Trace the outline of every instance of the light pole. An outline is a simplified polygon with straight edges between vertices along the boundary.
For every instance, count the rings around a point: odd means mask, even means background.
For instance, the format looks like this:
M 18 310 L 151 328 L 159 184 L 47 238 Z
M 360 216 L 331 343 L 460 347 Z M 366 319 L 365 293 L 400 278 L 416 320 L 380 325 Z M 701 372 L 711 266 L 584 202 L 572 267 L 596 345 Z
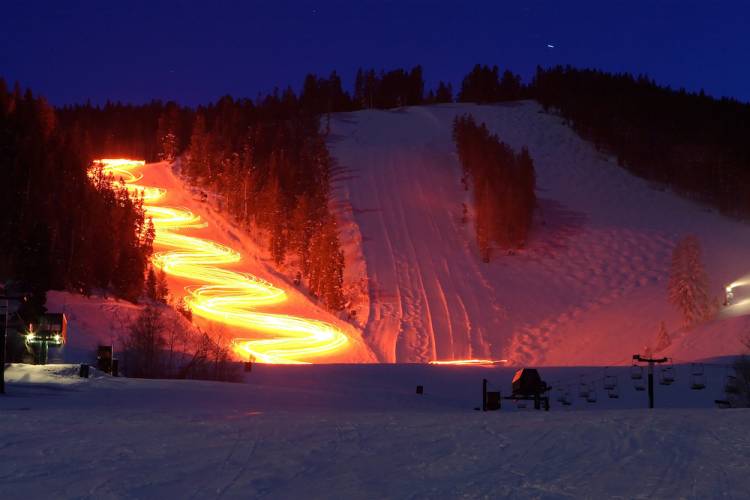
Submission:
M 6 345 L 7 332 L 9 309 L 9 302 L 7 298 L 5 298 L 4 326 L 0 340 L 0 394 L 5 394 L 5 373 Z

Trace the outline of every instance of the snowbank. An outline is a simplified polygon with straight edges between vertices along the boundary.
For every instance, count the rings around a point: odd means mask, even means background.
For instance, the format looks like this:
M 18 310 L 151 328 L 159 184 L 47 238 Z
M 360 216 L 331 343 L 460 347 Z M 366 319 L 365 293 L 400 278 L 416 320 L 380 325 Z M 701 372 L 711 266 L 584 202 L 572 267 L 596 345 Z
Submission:
M 627 389 L 627 369 L 614 369 L 622 384 L 622 398 L 607 405 L 577 401 L 566 411 L 554 402 L 550 413 L 516 409 L 512 404 L 498 412 L 475 412 L 483 376 L 502 385 L 509 383 L 512 369 L 502 368 L 375 365 L 256 366 L 244 384 L 186 381 L 162 381 L 99 377 L 83 380 L 75 378 L 75 366 L 34 367 L 15 365 L 9 371 L 8 395 L 0 398 L 0 444 L 4 458 L 0 462 L 0 497 L 4 499 L 48 497 L 145 498 L 244 498 L 262 496 L 273 498 L 433 498 L 437 497 L 632 498 L 743 498 L 750 487 L 748 410 L 710 410 L 710 400 L 720 389 L 721 369 L 709 367 L 709 389 L 691 392 L 678 367 L 678 381 L 670 388 L 657 387 L 657 403 L 683 409 L 642 410 L 646 395 Z M 598 378 L 601 368 L 550 368 L 540 371 L 545 379 L 578 379 L 579 371 Z M 424 396 L 414 394 L 415 383 L 425 384 Z

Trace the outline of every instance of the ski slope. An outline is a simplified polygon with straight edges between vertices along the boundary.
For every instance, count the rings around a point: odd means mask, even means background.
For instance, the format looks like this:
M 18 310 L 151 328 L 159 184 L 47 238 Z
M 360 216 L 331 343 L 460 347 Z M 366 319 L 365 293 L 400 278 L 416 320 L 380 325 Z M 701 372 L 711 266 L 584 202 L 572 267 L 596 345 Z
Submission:
M 657 410 L 645 410 L 645 394 L 627 387 L 627 367 L 610 371 L 622 381 L 621 399 L 590 404 L 577 398 L 566 410 L 554 401 L 550 413 L 521 410 L 508 401 L 500 412 L 476 412 L 483 376 L 505 391 L 513 370 L 501 368 L 361 364 L 357 365 L 258 365 L 241 384 L 112 378 L 94 371 L 90 379 L 78 379 L 76 365 L 12 366 L 8 371 L 8 395 L 0 398 L 0 498 L 6 500 L 36 498 L 498 498 L 745 498 L 750 490 L 748 410 L 720 410 L 710 408 L 721 387 L 722 367 L 708 367 L 708 389 L 691 392 L 679 366 L 676 384 L 667 388 L 657 387 Z M 542 369 L 545 380 L 598 376 L 599 368 Z M 413 393 L 417 382 L 426 387 L 423 397 Z
M 723 300 L 724 286 L 750 274 L 750 227 L 633 176 L 581 138 L 553 114 L 545 113 L 535 101 L 494 105 L 452 104 L 337 114 L 332 118 L 329 147 L 341 168 L 333 184 L 347 259 L 347 282 L 360 293 L 354 305 L 365 339 L 382 362 L 415 362 L 472 358 L 508 359 L 513 363 L 552 365 L 627 363 L 632 355 L 654 344 L 660 321 L 665 321 L 673 341 L 663 354 L 684 360 L 742 352 L 740 337 L 750 331 L 746 304 L 724 310 L 717 320 L 690 330 L 682 329 L 678 313 L 667 302 L 668 267 L 675 241 L 691 232 L 699 237 L 710 282 L 710 296 Z M 471 194 L 460 185 L 461 173 L 451 136 L 452 118 L 468 112 L 514 148 L 528 147 L 536 167 L 539 205 L 529 246 L 513 256 L 496 253 L 489 265 L 479 261 L 472 222 L 462 223 L 462 203 L 471 206 Z M 736 296 L 750 297 L 746 287 L 735 292 Z
M 193 237 L 191 241 L 209 242 L 223 249 L 230 249 L 237 257 L 220 272 L 223 277 L 232 276 L 238 281 L 222 285 L 231 290 L 241 289 L 247 276 L 251 275 L 261 283 L 271 282 L 282 290 L 283 302 L 264 307 L 263 314 L 255 314 L 254 318 L 263 317 L 280 331 L 287 330 L 298 335 L 314 337 L 315 328 L 328 329 L 344 339 L 345 343 L 339 350 L 325 349 L 313 358 L 315 362 L 373 362 L 375 358 L 368 346 L 362 341 L 360 332 L 352 325 L 326 310 L 294 285 L 290 279 L 274 268 L 270 259 L 254 240 L 213 205 L 202 201 L 178 176 L 170 165 L 163 162 L 143 166 L 136 172 L 143 175 L 141 182 L 146 186 L 157 186 L 163 193 L 158 202 L 174 207 L 199 218 L 200 225 L 179 232 L 178 238 Z M 64 312 L 68 317 L 68 340 L 64 347 L 50 350 L 50 361 L 94 362 L 97 345 L 113 345 L 116 353 L 121 351 L 123 337 L 127 334 L 128 326 L 144 306 L 100 296 L 86 297 L 59 291 L 51 291 L 48 295 L 47 309 L 52 312 Z M 217 341 L 228 343 L 230 339 L 243 339 L 244 343 L 251 342 L 271 344 L 271 348 L 277 348 L 282 339 L 269 339 L 268 327 L 246 328 L 248 321 L 237 321 L 238 314 L 247 319 L 249 312 L 221 311 L 209 314 L 207 320 L 198 316 L 204 304 L 197 304 L 193 322 Z M 167 274 L 171 298 L 175 302 L 189 294 L 188 289 L 195 290 L 201 274 L 194 268 L 179 275 Z M 157 220 L 156 256 L 163 259 L 165 249 L 173 249 L 175 244 L 164 245 L 158 229 L 159 225 Z M 168 322 L 182 324 L 184 329 L 192 327 L 174 311 L 166 310 Z M 296 346 L 298 353 L 304 351 L 304 346 Z M 254 353 L 268 362 L 267 357 Z

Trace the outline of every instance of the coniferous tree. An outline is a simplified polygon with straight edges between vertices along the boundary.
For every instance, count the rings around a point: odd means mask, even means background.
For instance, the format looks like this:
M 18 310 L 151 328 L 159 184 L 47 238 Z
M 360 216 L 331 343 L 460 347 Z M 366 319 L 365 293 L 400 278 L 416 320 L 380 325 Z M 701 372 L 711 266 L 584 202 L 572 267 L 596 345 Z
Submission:
M 90 293 L 93 289 L 114 290 L 118 295 L 136 300 L 142 293 L 145 267 L 152 249 L 141 201 L 132 200 L 120 183 L 103 175 L 100 168 L 90 168 L 92 159 L 91 136 L 84 120 L 100 114 L 89 107 L 81 108 L 76 120 L 70 120 L 70 111 L 53 109 L 44 99 L 34 96 L 31 91 L 22 92 L 18 84 L 11 93 L 4 82 L 0 83 L 0 172 L 4 182 L 0 184 L 0 211 L 6 215 L 0 222 L 0 281 L 11 280 L 21 282 L 23 287 L 32 291 L 42 307 L 46 291 L 52 289 L 66 289 L 81 293 Z M 125 271 L 120 277 L 115 274 L 120 270 Z
M 518 154 L 489 132 L 485 124 L 477 125 L 471 116 L 464 116 L 454 119 L 453 134 L 463 172 L 461 181 L 467 189 L 470 183 L 473 187 L 475 227 L 478 248 L 483 261 L 489 262 L 493 243 L 510 250 L 525 246 L 532 223 L 534 210 L 536 206 L 534 165 L 528 150 L 524 147 Z
M 654 351 L 658 352 L 665 349 L 671 345 L 671 339 L 665 324 L 664 321 L 660 321 L 659 330 L 658 330 L 655 344 Z
M 448 103 L 453 102 L 453 91 L 452 86 L 449 82 L 447 84 L 442 81 L 440 81 L 438 85 L 436 92 L 435 90 L 434 102 L 439 103 Z
M 331 217 L 328 205 L 332 164 L 316 113 L 338 106 L 350 106 L 348 96 L 341 90 L 339 77 L 334 73 L 326 79 L 310 75 L 306 77 L 302 95 L 298 98 L 289 90 L 260 98 L 255 104 L 223 98 L 216 104 L 201 109 L 197 114 L 185 156 L 187 160 L 184 172 L 189 180 L 219 194 L 226 203 L 226 209 L 240 224 L 259 236 L 274 262 L 304 277 L 310 288 L 329 308 L 336 309 L 342 304 L 342 283 L 335 278 L 336 274 L 343 276 L 343 259 L 314 237 Z M 330 246 L 340 247 L 337 238 L 332 238 L 329 231 L 327 241 Z M 210 155 L 210 161 L 202 160 Z M 330 283 L 333 289 L 325 289 Z
M 166 272 L 161 267 L 156 275 L 155 292 L 155 300 L 162 303 L 167 303 L 169 299 L 169 292 Z
M 527 90 L 546 110 L 555 109 L 578 133 L 597 147 L 617 156 L 618 163 L 636 175 L 670 186 L 676 193 L 713 205 L 726 214 L 744 216 L 750 215 L 750 198 L 746 195 L 750 187 L 750 140 L 750 104 L 727 98 L 714 99 L 702 92 L 692 93 L 660 86 L 648 77 L 625 74 L 611 74 L 596 70 L 557 66 L 549 69 L 538 68 L 532 84 Z
M 688 235 L 679 241 L 673 250 L 668 288 L 670 302 L 679 309 L 682 314 L 685 325 L 690 326 L 705 318 L 708 310 L 707 278 L 701 258 L 701 252 L 699 240 L 694 235 Z
M 145 293 L 147 298 L 153 301 L 157 301 L 157 282 L 156 275 L 153 269 L 153 267 L 149 267 L 145 283 Z

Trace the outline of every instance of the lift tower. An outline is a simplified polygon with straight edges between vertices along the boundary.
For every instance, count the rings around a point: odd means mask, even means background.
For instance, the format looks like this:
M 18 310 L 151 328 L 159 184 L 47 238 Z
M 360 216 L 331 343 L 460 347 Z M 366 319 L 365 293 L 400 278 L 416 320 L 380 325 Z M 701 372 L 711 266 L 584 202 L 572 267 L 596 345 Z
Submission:
M 648 386 L 649 406 L 650 410 L 654 408 L 654 401 L 653 370 L 654 364 L 659 363 L 664 363 L 668 361 L 668 358 L 657 358 L 643 357 L 638 354 L 634 354 L 632 359 L 636 362 L 648 363 Z

